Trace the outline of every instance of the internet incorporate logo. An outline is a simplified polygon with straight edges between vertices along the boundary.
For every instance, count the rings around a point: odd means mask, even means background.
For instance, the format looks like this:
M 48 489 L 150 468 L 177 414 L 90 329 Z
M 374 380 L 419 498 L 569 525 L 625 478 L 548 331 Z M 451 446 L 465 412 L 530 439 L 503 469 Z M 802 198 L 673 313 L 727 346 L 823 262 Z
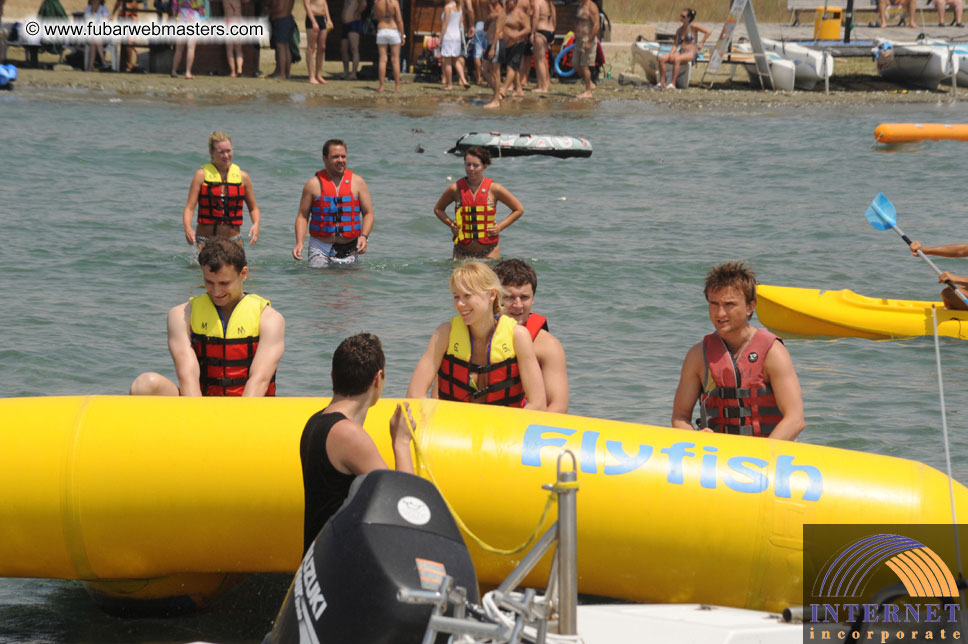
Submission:
M 858 541 L 847 547 L 827 568 L 823 577 L 818 579 L 819 588 L 815 587 L 814 595 L 818 597 L 859 597 L 863 592 L 871 576 L 881 564 L 888 566 L 903 584 L 910 597 L 958 597 L 956 582 L 949 568 L 935 552 L 916 540 L 896 534 L 878 534 Z
M 804 642 L 830 641 L 839 642 L 909 642 L 962 640 L 961 609 L 958 584 L 947 561 L 955 561 L 952 525 L 804 525 Z

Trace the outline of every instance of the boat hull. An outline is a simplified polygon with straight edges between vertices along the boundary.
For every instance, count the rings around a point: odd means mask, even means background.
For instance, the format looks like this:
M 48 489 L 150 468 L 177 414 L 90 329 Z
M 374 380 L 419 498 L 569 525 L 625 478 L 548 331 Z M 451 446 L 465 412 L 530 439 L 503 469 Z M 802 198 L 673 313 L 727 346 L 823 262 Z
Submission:
M 578 571 L 580 592 L 645 602 L 704 603 L 775 611 L 801 602 L 803 523 L 943 523 L 950 520 L 947 479 L 936 470 L 912 461 L 800 443 L 696 432 L 550 413 L 432 400 L 414 400 L 421 476 L 432 474 L 440 490 L 466 527 L 492 546 L 510 549 L 549 525 L 536 526 L 549 494 L 540 487 L 554 481 L 558 450 L 568 447 L 578 457 Z M 306 420 L 328 402 L 324 399 L 279 397 L 258 399 L 93 396 L 7 399 L 0 401 L 4 450 L 0 459 L 0 576 L 101 580 L 144 579 L 191 573 L 294 572 L 302 555 L 303 493 L 298 443 Z M 522 558 L 491 553 L 464 533 L 481 583 L 499 584 Z M 369 411 L 366 427 L 386 461 L 393 462 L 387 426 L 397 401 L 383 399 Z M 960 514 L 968 514 L 968 490 L 956 483 L 955 498 Z M 525 582 L 543 588 L 549 572 L 546 561 Z
M 776 332 L 797 335 L 841 337 L 856 337 L 879 340 L 933 335 L 931 308 L 936 310 L 939 336 L 968 339 L 968 312 L 944 309 L 941 302 L 895 300 L 862 296 L 846 289 L 837 291 L 757 285 L 757 315 L 761 323 Z
M 831 77 L 833 73 L 834 61 L 833 57 L 820 51 L 799 45 L 765 38 L 760 38 L 765 50 L 771 51 L 794 63 L 795 69 L 795 77 L 794 84 L 797 89 L 812 90 L 819 82 Z
M 893 44 L 881 41 L 875 50 L 876 62 L 878 73 L 884 78 L 891 81 L 935 90 L 942 81 L 951 78 L 952 74 L 957 72 L 957 58 L 949 55 L 946 47 L 927 44 Z

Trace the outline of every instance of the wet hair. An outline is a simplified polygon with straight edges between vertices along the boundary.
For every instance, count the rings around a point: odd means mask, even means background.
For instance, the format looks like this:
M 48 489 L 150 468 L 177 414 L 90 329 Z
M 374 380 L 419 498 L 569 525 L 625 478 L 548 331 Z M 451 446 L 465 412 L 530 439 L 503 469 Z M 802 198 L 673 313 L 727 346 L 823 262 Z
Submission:
M 726 263 L 715 266 L 707 273 L 704 291 L 707 300 L 711 291 L 716 291 L 729 287 L 734 287 L 740 290 L 748 303 L 756 301 L 756 276 L 752 268 L 745 261 L 731 261 Z
M 503 312 L 502 298 L 506 293 L 497 275 L 487 264 L 479 261 L 469 261 L 455 268 L 450 278 L 450 289 L 453 291 L 471 293 L 487 293 L 492 290 L 496 290 L 496 297 L 493 304 L 493 314 L 499 314 Z
M 464 155 L 465 162 L 468 155 L 473 156 L 480 160 L 485 167 L 489 166 L 491 163 L 491 156 L 486 150 L 478 146 L 472 146 L 465 150 Z
M 331 374 L 334 395 L 354 396 L 366 392 L 379 371 L 385 369 L 385 357 L 380 340 L 376 335 L 364 332 L 344 339 L 333 354 Z
M 234 267 L 239 274 L 247 264 L 245 253 L 242 247 L 237 243 L 221 238 L 216 238 L 205 243 L 198 255 L 198 261 L 199 265 L 213 272 L 217 272 L 224 266 L 228 265 Z
M 231 143 L 231 140 L 228 134 L 222 131 L 213 131 L 208 138 L 208 147 L 210 154 L 214 153 L 216 143 L 227 141 Z
M 535 293 L 537 288 L 537 278 L 534 269 L 522 260 L 513 258 L 500 261 L 494 268 L 495 272 L 504 286 L 510 286 L 517 287 L 522 286 L 527 283 L 531 284 L 533 293 Z
M 330 148 L 334 146 L 343 146 L 345 151 L 347 148 L 346 144 L 343 140 L 339 139 L 329 139 L 323 144 L 322 151 L 322 158 L 325 160 L 328 156 Z
M 686 8 L 685 10 L 687 14 L 690 23 L 694 21 L 696 15 L 696 11 L 695 10 L 690 8 Z

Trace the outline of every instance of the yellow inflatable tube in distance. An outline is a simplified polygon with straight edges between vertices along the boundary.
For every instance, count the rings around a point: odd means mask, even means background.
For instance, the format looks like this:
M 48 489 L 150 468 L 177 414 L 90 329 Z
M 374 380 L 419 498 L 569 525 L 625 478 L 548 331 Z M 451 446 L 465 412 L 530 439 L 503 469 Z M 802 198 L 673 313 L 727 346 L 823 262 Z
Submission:
M 645 602 L 701 602 L 774 611 L 801 603 L 803 523 L 950 523 L 947 479 L 939 472 L 918 462 L 807 444 L 703 433 L 574 416 L 431 400 L 412 401 L 422 455 L 421 474 L 431 470 L 444 496 L 469 529 L 490 545 L 509 549 L 533 532 L 548 495 L 540 487 L 553 481 L 557 455 L 563 447 L 575 451 L 579 466 L 578 527 L 579 591 Z M 302 553 L 303 494 L 298 441 L 307 418 L 326 405 L 326 399 L 280 398 L 245 399 L 95 396 L 6 399 L 0 401 L 0 576 L 96 580 L 145 579 L 185 573 L 293 572 Z M 497 584 L 522 557 L 494 555 L 467 539 L 482 584 Z M 371 409 L 365 426 L 387 461 L 392 464 L 388 423 L 397 401 L 388 398 Z M 959 515 L 968 516 L 967 489 L 955 484 Z M 528 583 L 544 585 L 548 564 L 534 572 Z

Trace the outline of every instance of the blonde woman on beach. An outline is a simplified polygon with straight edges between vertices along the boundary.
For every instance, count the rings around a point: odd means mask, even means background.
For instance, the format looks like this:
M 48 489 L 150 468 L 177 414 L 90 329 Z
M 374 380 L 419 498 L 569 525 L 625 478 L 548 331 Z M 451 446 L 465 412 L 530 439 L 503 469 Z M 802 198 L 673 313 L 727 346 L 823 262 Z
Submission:
M 208 143 L 210 162 L 198 169 L 193 177 L 183 215 L 185 239 L 189 245 L 196 245 L 200 248 L 212 238 L 223 238 L 242 246 L 243 202 L 248 209 L 252 223 L 248 235 L 250 244 L 254 245 L 258 241 L 260 216 L 249 175 L 233 163 L 233 149 L 231 140 L 225 132 L 217 131 L 209 136 Z M 191 225 L 197 205 L 198 220 L 194 231 Z
M 696 14 L 695 10 L 687 8 L 683 10 L 679 17 L 682 24 L 676 31 L 674 44 L 671 51 L 658 57 L 658 71 L 656 88 L 675 90 L 680 67 L 683 63 L 694 62 L 698 59 L 699 50 L 703 47 L 711 32 L 707 28 L 693 23 Z M 666 76 L 666 65 L 671 63 L 673 67 L 672 76 L 672 82 L 665 84 Z M 704 34 L 700 43 L 699 34 Z
M 407 398 L 424 398 L 432 386 L 438 398 L 445 400 L 517 407 L 540 410 L 546 409 L 545 388 L 530 334 L 525 327 L 503 314 L 502 302 L 505 292 L 497 275 L 484 262 L 472 261 L 456 267 L 449 279 L 456 315 L 437 327 L 415 369 L 407 391 Z

